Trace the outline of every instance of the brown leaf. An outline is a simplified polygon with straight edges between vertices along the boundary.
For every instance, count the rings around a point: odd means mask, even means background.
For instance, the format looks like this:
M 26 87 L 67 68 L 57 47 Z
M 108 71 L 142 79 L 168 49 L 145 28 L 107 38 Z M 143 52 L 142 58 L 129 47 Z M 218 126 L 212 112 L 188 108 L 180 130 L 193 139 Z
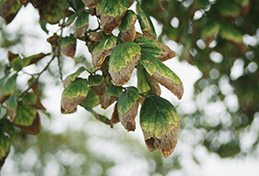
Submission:
M 103 38 L 102 34 L 100 33 L 102 32 L 94 32 L 89 35 L 89 39 L 95 42 L 98 42 L 102 40 Z
M 105 93 L 104 94 L 100 96 L 100 100 L 101 104 L 100 102 L 102 108 L 105 109 L 106 109 L 119 98 L 115 97 L 117 96 L 111 96 Z
M 82 0 L 85 5 L 89 8 L 96 8 L 97 4 L 98 4 L 98 0 Z
M 37 113 L 36 117 L 33 122 L 31 126 L 29 126 L 15 125 L 18 127 L 24 132 L 31 135 L 36 135 L 40 132 L 40 128 L 41 126 L 39 114 Z
M 16 11 L 12 12 L 13 8 L 17 8 L 14 6 L 18 6 L 16 5 L 21 6 L 17 4 L 16 0 L 7 0 L 9 1 L 1 2 L 0 11 L 0 16 L 1 16 L 5 19 L 6 23 L 7 24 L 8 24 L 14 19 L 16 15 L 19 10 L 19 9 Z
M 85 97 L 83 96 L 79 96 L 75 98 L 70 99 L 66 97 L 62 96 L 61 103 L 61 113 L 66 114 L 72 113 L 76 111 L 78 109 L 76 108 L 79 103 L 83 101 Z
M 114 110 L 112 114 L 111 121 L 112 124 L 116 124 L 116 123 L 120 122 L 119 115 L 117 109 L 117 102 L 114 107 Z
M 148 78 L 150 82 L 154 87 L 155 88 L 155 92 L 159 97 L 161 94 L 161 89 L 158 82 L 154 79 L 151 77 Z
M 171 131 L 170 131 L 164 135 L 159 139 L 157 138 L 153 138 L 153 137 L 150 133 L 146 133 L 144 130 L 143 132 L 145 140 L 145 142 L 147 146 L 150 151 L 153 151 L 157 149 L 160 149 L 161 152 L 165 158 L 169 156 L 174 150 L 175 147 L 177 143 L 177 136 L 179 129 L 179 124 L 178 126 Z
M 94 93 L 96 93 L 98 95 L 103 95 L 105 93 L 107 86 L 106 82 L 104 80 L 100 85 L 96 86 L 90 86 Z
M 25 5 L 27 2 L 27 0 L 15 0 L 21 5 Z
M 119 113 L 119 118 L 121 122 L 121 123 L 125 128 L 126 129 L 129 131 L 134 131 L 136 127 L 135 120 L 136 117 L 138 112 L 139 100 L 137 100 L 136 104 L 133 105 L 125 114 L 121 115 Z

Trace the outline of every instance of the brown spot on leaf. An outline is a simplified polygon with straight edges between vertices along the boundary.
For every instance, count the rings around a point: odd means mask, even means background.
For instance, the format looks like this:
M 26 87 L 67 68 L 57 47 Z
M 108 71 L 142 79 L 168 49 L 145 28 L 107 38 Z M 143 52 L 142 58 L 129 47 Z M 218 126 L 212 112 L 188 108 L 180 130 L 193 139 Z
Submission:
M 63 114 L 67 114 L 75 112 L 76 110 L 77 105 L 81 103 L 84 100 L 85 96 L 79 96 L 75 98 L 70 99 L 64 96 L 62 96 L 61 103 L 61 111 Z
M 113 114 L 112 112 L 111 122 L 112 124 L 116 124 L 116 123 L 120 122 L 119 115 L 117 109 L 117 102 L 114 107 Z
M 117 100 L 117 97 L 108 95 L 109 94 L 104 93 L 104 94 L 100 96 L 100 100 L 101 104 L 100 102 L 102 108 L 105 109 L 107 108 L 113 103 Z
M 40 131 L 40 127 L 41 127 L 39 114 L 37 113 L 36 117 L 33 122 L 31 126 L 29 126 L 15 125 L 18 127 L 24 132 L 31 135 L 37 135 Z
M 161 56 L 157 56 L 155 57 L 161 61 L 165 61 L 174 57 L 175 57 L 175 52 L 173 51 L 167 46 L 157 41 L 157 43 L 160 49 L 161 47 L 162 51 L 160 55 Z
M 100 68 L 101 68 L 102 65 L 105 60 L 105 59 L 110 53 L 115 46 L 115 44 L 113 44 L 112 48 L 108 50 L 101 50 L 99 51 L 96 47 L 93 51 L 92 56 L 92 62 L 95 67 Z

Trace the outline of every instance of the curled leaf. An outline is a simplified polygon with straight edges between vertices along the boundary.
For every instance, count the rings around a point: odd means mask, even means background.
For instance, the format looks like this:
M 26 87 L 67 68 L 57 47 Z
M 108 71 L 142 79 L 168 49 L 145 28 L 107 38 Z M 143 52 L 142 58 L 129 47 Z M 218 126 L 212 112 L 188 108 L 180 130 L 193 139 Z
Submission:
M 83 37 L 85 33 L 87 28 L 88 28 L 89 20 L 89 13 L 87 12 L 82 12 L 78 17 L 74 24 L 73 28 L 74 30 L 74 37 L 77 38 Z
M 77 105 L 78 105 L 84 100 L 88 93 L 89 89 L 87 80 L 79 78 L 77 79 L 71 83 L 66 87 L 65 88 L 62 94 L 61 103 L 61 112 L 64 113 L 71 113 L 75 112 Z
M 82 0 L 85 5 L 89 8 L 96 8 L 97 4 L 98 4 L 98 0 Z
M 73 58 L 75 54 L 76 48 L 76 40 L 73 36 L 69 36 L 67 37 L 61 38 L 60 40 L 60 44 L 61 50 L 65 55 Z
M 111 32 L 121 24 L 121 20 L 125 14 L 127 10 L 128 6 L 128 4 L 127 0 L 99 0 L 99 2 L 97 6 L 97 15 L 100 16 L 101 21 L 100 25 L 103 30 L 107 35 L 110 34 L 111 34 Z
M 159 148 L 162 153 L 164 157 L 167 157 L 173 152 L 177 142 L 177 136 L 179 129 L 179 118 L 177 114 L 176 110 L 172 104 L 168 101 L 156 95 L 151 95 L 146 98 L 142 106 L 140 113 L 140 123 L 144 136 L 146 144 L 149 150 L 153 151 Z
M 135 129 L 135 118 L 137 114 L 138 110 L 139 103 L 139 99 L 140 97 L 137 88 L 133 87 L 128 87 L 127 90 L 123 91 L 120 95 L 118 99 L 118 104 L 117 109 L 119 116 L 119 118 L 123 126 L 129 131 L 134 131 Z
M 119 28 L 121 33 L 121 40 L 125 42 L 129 41 L 133 41 L 135 37 L 136 33 L 135 26 L 134 26 L 137 19 L 137 15 L 131 10 L 127 11 L 126 15 L 123 17 L 122 22 Z
M 132 42 L 126 42 L 116 46 L 112 51 L 109 62 L 109 72 L 112 78 L 112 83 L 115 85 L 119 86 L 123 85 L 128 82 L 130 78 L 134 68 L 141 55 L 140 48 L 136 43 Z
M 115 46 L 117 41 L 117 38 L 113 36 L 109 36 L 105 38 L 94 48 L 94 49 L 92 53 L 92 62 L 95 67 L 100 68 L 105 59 L 110 53 Z

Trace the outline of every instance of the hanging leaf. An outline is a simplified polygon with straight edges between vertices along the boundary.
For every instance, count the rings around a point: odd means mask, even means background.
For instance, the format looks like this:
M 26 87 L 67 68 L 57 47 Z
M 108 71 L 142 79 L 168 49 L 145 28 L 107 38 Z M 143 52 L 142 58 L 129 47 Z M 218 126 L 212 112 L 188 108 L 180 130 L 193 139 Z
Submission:
M 154 57 L 150 54 L 143 52 L 142 51 L 141 59 L 140 59 L 142 64 L 148 73 L 157 81 L 168 89 L 178 97 L 180 100 L 183 94 L 184 90 L 182 83 L 180 79 L 176 74 L 160 61 Z
M 92 62 L 95 67 L 100 68 L 105 59 L 110 53 L 115 46 L 117 41 L 117 38 L 111 35 L 112 36 L 105 37 L 94 49 L 92 53 Z
M 116 46 L 112 51 L 109 62 L 109 72 L 111 76 L 113 84 L 119 86 L 123 85 L 128 82 L 130 78 L 134 68 L 141 55 L 140 48 L 136 43 L 132 42 L 126 42 Z
M 88 93 L 89 89 L 87 80 L 79 78 L 77 79 L 65 87 L 65 88 L 62 94 L 61 103 L 61 112 L 64 113 L 71 113 L 75 112 L 77 105 L 81 103 L 84 100 Z
M 111 83 L 110 83 L 107 88 L 105 93 L 104 94 L 100 96 L 101 107 L 104 109 L 108 108 L 109 106 L 117 100 L 122 90 L 122 87 L 118 86 L 115 86 Z
M 18 1 L 14 0 L 2 0 L 4 1 L 0 2 L 0 16 L 2 16 L 5 20 L 6 24 L 9 24 L 15 17 L 21 7 L 21 5 L 16 2 Z
M 86 97 L 80 104 L 80 106 L 87 108 L 93 108 L 98 105 L 100 104 L 100 100 L 98 95 L 93 92 L 94 91 L 90 89 Z
M 228 24 L 225 24 L 225 23 L 221 25 L 221 29 L 220 33 L 221 37 L 225 39 L 233 42 L 237 44 L 239 44 L 243 43 L 243 37 L 242 33 L 235 28 L 235 27 Z
M 40 127 L 41 127 L 39 114 L 37 112 L 36 117 L 37 118 L 35 118 L 30 126 L 16 125 L 18 127 L 24 132 L 31 135 L 37 135 L 40 131 Z
M 8 99 L 6 103 L 7 111 L 9 118 L 10 116 L 10 121 L 13 122 L 16 116 L 17 104 L 17 100 L 15 95 L 11 95 Z
M 147 73 L 143 67 L 144 66 L 138 66 L 137 69 L 137 87 L 138 91 L 140 94 L 144 94 L 150 91 L 151 89 L 150 84 L 147 77 Z
M 126 90 L 121 93 L 118 99 L 118 104 L 117 108 L 119 116 L 119 118 L 123 126 L 129 131 L 134 131 L 135 129 L 135 118 L 137 114 L 139 103 L 139 99 L 140 97 L 137 88 L 133 87 L 128 87 Z
M 104 79 L 101 75 L 96 74 L 94 75 L 90 75 L 88 79 L 89 81 L 89 86 L 97 95 L 101 95 L 105 93 L 107 85 Z
M 120 122 L 119 116 L 117 108 L 118 103 L 116 103 L 114 107 L 113 114 L 112 112 L 111 122 L 112 124 L 116 124 L 116 123 Z
M 85 33 L 87 28 L 88 28 L 89 20 L 89 13 L 87 12 L 82 12 L 78 17 L 74 24 L 73 28 L 74 30 L 74 37 L 77 38 L 83 37 Z
M 61 38 L 60 40 L 60 44 L 61 50 L 65 55 L 73 58 L 75 54 L 76 48 L 76 40 L 73 36 L 69 36 L 67 37 Z
M 22 103 L 24 102 L 19 101 L 17 105 L 17 109 L 16 116 L 13 122 L 15 125 L 30 126 L 31 126 L 35 118 L 36 118 L 37 112 L 35 109 L 24 104 Z
M 127 10 L 128 6 L 128 1 L 126 0 L 99 0 L 99 2 L 97 6 L 97 15 L 100 16 L 101 21 L 100 23 L 101 27 L 103 30 L 107 35 L 111 34 L 111 32 L 121 24 L 121 21 Z
M 98 0 L 82 0 L 85 5 L 89 8 L 96 8 L 97 4 L 98 4 Z
M 141 109 L 140 114 L 140 124 L 144 135 L 145 141 L 147 146 L 150 151 L 154 151 L 154 150 L 159 148 L 164 157 L 167 157 L 173 152 L 177 142 L 177 134 L 179 130 L 179 126 L 180 122 L 175 107 L 168 101 L 156 95 L 152 95 L 147 97 L 144 102 Z
M 156 34 L 153 24 L 151 20 L 145 13 L 142 9 L 139 3 L 136 4 L 137 17 L 138 17 L 141 29 L 144 35 L 144 36 L 149 37 L 154 39 L 156 38 Z
M 140 36 L 136 38 L 135 42 L 138 43 L 141 48 L 141 51 L 148 53 L 154 56 L 161 61 L 165 61 L 174 57 L 175 57 L 175 52 L 173 51 L 167 46 L 153 39 L 145 37 Z
M 5 160 L 7 157 L 10 150 L 11 143 L 9 137 L 8 137 L 4 134 L 5 133 L 1 131 L 0 134 L 0 168 L 2 167 L 5 161 Z
M 71 74 L 65 78 L 63 82 L 63 86 L 64 88 L 72 82 L 76 80 L 80 74 L 84 72 L 86 70 L 85 67 L 81 66 L 83 67 L 78 68 L 73 74 Z
M 123 17 L 121 25 L 119 27 L 121 34 L 121 40 L 125 42 L 129 41 L 133 41 L 135 39 L 136 33 L 135 26 L 134 26 L 137 19 L 137 15 L 131 10 L 128 10 L 125 16 Z
M 23 65 L 26 66 L 36 63 L 45 57 L 49 55 L 50 55 L 50 53 L 44 54 L 46 53 L 38 53 L 40 54 L 35 54 L 28 57 L 23 58 Z
M 36 102 L 30 107 L 32 107 L 39 110 L 45 111 L 46 109 L 41 102 L 39 94 L 38 85 L 39 87 L 39 83 L 37 80 L 35 83 L 35 81 L 32 83 L 28 83 L 31 85 L 33 92 L 33 93 L 36 97 Z

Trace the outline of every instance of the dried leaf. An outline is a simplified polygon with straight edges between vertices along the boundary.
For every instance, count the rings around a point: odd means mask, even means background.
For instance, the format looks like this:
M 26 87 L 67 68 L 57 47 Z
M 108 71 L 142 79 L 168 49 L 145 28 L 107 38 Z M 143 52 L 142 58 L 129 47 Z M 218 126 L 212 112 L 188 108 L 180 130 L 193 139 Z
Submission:
M 156 149 L 160 149 L 164 157 L 167 157 L 173 152 L 177 142 L 177 134 L 179 130 L 179 126 L 180 122 L 176 110 L 172 104 L 168 101 L 156 95 L 152 95 L 147 97 L 144 102 L 141 109 L 140 116 L 140 124 L 144 135 L 145 141 L 147 146 L 150 151 L 154 151 Z
M 38 53 L 40 54 L 36 54 L 23 58 L 23 62 L 24 66 L 26 66 L 36 63 L 45 57 L 49 55 L 50 55 L 50 53 L 44 54 L 46 53 Z
M 16 2 L 18 1 L 14 0 L 3 0 L 0 4 L 0 16 L 2 16 L 5 20 L 6 24 L 9 24 L 15 17 L 21 7 L 21 5 Z
M 96 8 L 97 4 L 98 4 L 98 0 L 82 0 L 85 5 L 89 8 Z
M 109 72 L 111 76 L 113 84 L 119 86 L 123 85 L 128 82 L 130 78 L 134 68 L 141 55 L 140 48 L 136 43 L 132 42 L 126 42 L 116 46 L 112 51 L 109 62 Z
M 90 75 L 88 79 L 89 81 L 89 87 L 98 95 L 103 95 L 105 93 L 107 85 L 104 79 L 101 75 L 96 74 L 94 75 Z
M 82 12 L 78 17 L 74 24 L 73 28 L 74 30 L 74 37 L 77 38 L 83 37 L 85 33 L 87 28 L 88 28 L 89 20 L 89 13 L 87 12 Z
M 125 16 L 123 17 L 121 25 L 119 27 L 121 34 L 121 40 L 125 42 L 129 41 L 133 41 L 135 38 L 136 33 L 135 26 L 134 26 L 137 19 L 137 15 L 131 10 L 128 10 Z
M 99 32 L 94 32 L 89 35 L 89 38 L 91 41 L 98 42 L 102 41 L 104 37 L 103 36 L 103 32 L 101 31 Z
M 102 95 L 100 96 L 101 106 L 104 110 L 105 109 L 108 107 L 117 100 L 122 90 L 122 87 L 118 86 L 114 86 L 114 85 L 110 83 L 106 90 L 106 92 Z
M 128 7 L 128 3 L 127 0 L 99 0 L 99 2 L 97 6 L 97 15 L 100 16 L 101 21 L 100 26 L 101 24 L 101 27 L 106 34 L 111 34 L 111 32 L 121 24 L 121 21 L 126 12 Z
M 73 58 L 75 54 L 76 48 L 76 40 L 73 36 L 69 36 L 67 37 L 61 38 L 60 40 L 60 44 L 61 50 L 65 55 Z
M 36 117 L 33 121 L 33 122 L 30 126 L 16 125 L 18 127 L 24 132 L 31 135 L 37 135 L 40 131 L 40 127 L 41 127 L 39 114 L 37 113 Z
M 126 90 L 121 93 L 118 99 L 118 104 L 117 108 L 119 116 L 119 118 L 123 126 L 129 131 L 134 131 L 135 129 L 135 118 L 137 114 L 138 110 L 139 103 L 139 99 L 140 97 L 137 88 L 133 87 L 128 87 Z
M 116 124 L 116 123 L 120 122 L 119 115 L 117 109 L 117 104 L 119 103 L 116 103 L 114 107 L 113 114 L 112 112 L 111 122 L 112 124 Z

